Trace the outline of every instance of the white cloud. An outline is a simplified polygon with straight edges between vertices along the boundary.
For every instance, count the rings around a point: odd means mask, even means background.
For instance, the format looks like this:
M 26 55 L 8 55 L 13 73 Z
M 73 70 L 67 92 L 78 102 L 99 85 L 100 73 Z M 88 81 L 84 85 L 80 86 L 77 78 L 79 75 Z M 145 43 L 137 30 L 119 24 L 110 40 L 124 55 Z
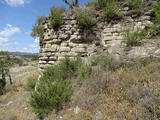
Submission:
M 0 0 L 0 2 L 4 3 L 3 2 L 5 1 L 8 5 L 12 7 L 16 7 L 22 5 L 26 4 L 24 3 L 29 3 L 29 1 L 27 0 Z
M 25 32 L 26 35 L 30 35 L 31 33 L 31 31 L 29 31 Z
M 28 50 L 28 48 L 24 47 L 24 50 Z
M 19 32 L 21 32 L 21 30 L 17 27 L 15 27 L 9 24 L 7 24 L 6 27 L 3 28 L 0 32 L 0 50 L 8 50 L 10 47 L 11 41 L 9 41 L 9 38 L 15 34 Z
M 39 37 L 36 37 L 34 42 L 36 43 L 34 44 L 39 44 Z
M 20 32 L 20 29 L 17 27 L 15 27 L 9 24 L 7 24 L 5 28 L 4 27 L 2 31 L 0 31 L 0 38 L 8 38 L 18 32 Z

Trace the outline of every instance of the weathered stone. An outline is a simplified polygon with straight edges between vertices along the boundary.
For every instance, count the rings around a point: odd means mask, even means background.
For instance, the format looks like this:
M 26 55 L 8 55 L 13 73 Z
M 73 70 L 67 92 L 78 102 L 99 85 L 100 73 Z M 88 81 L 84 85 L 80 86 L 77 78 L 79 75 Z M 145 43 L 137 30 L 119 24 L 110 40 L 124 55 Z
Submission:
M 65 47 L 69 45 L 68 44 L 67 42 L 63 42 L 62 44 L 61 42 L 61 47 Z
M 56 61 L 57 59 L 57 57 L 55 56 L 51 56 L 53 57 L 49 57 L 49 60 Z
M 159 49 L 155 51 L 155 55 L 160 55 L 160 49 Z
M 51 46 L 51 44 L 47 44 L 46 43 L 45 48 L 50 48 Z
M 64 40 L 68 38 L 69 37 L 68 34 L 60 34 L 59 39 L 63 39 Z
M 86 44 L 79 44 L 79 47 L 82 48 L 87 48 L 89 46 Z
M 66 58 L 64 57 L 58 57 L 58 60 L 62 60 Z
M 78 44 L 70 42 L 69 41 L 69 46 L 74 47 L 78 46 Z
M 40 57 L 39 60 L 48 60 L 48 57 Z
M 55 44 L 60 44 L 61 42 L 61 40 L 59 39 L 53 39 L 52 43 L 53 42 Z
M 71 49 L 68 47 L 62 47 L 58 50 L 61 52 L 69 52 Z
M 72 48 L 71 51 L 74 52 L 85 53 L 86 51 L 86 49 L 84 48 Z
M 44 61 L 39 61 L 39 64 L 46 64 L 48 62 Z
M 104 36 L 103 41 L 110 41 L 114 38 L 112 36 Z
M 74 41 L 78 40 L 78 39 L 77 35 L 72 35 L 70 39 L 70 41 Z
M 66 34 L 71 35 L 72 33 L 72 31 L 65 31 Z
M 54 65 L 55 63 L 55 61 L 49 61 L 48 64 Z
M 71 23 L 71 25 L 74 25 L 78 22 L 76 20 L 72 20 Z

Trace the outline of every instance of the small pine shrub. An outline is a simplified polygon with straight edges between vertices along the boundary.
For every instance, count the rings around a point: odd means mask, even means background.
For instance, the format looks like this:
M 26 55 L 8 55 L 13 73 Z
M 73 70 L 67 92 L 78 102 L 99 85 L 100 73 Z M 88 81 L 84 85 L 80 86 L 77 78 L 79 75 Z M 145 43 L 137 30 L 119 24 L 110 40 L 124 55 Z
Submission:
M 115 67 L 115 62 L 114 58 L 106 56 L 103 56 L 103 57 L 102 65 L 108 70 L 113 70 Z
M 114 69 L 116 65 L 115 66 L 115 62 L 114 58 L 107 56 L 93 56 L 91 59 L 91 65 L 94 66 L 100 65 L 102 67 L 108 70 L 113 70 Z
M 4 81 L 0 81 L 0 95 L 2 95 L 3 94 L 5 90 L 6 82 Z
M 24 64 L 23 60 L 17 58 L 13 58 L 12 60 L 11 58 L 11 62 L 14 64 L 18 64 L 19 66 L 23 66 Z
M 93 56 L 91 59 L 91 65 L 94 66 L 98 65 L 100 62 L 100 57 L 98 56 Z
M 77 58 L 75 60 L 71 60 L 68 58 L 66 58 L 59 63 L 59 64 L 52 67 L 48 67 L 44 72 L 42 77 L 40 78 L 39 83 L 37 87 L 37 91 L 33 92 L 33 93 L 30 100 L 30 104 L 33 108 L 33 111 L 40 116 L 42 116 L 48 113 L 54 109 L 59 110 L 62 105 L 62 103 L 66 102 L 70 97 L 72 93 L 72 89 L 70 81 L 66 80 L 67 79 L 72 76 L 74 72 L 78 70 L 79 66 L 81 66 L 82 62 L 81 58 L 78 55 Z
M 91 29 L 95 26 L 97 21 L 96 20 L 96 19 L 91 16 L 90 16 L 84 12 L 81 11 L 76 13 L 76 18 L 79 23 L 80 26 L 85 29 Z
M 33 26 L 32 27 L 32 33 L 30 35 L 33 37 L 39 37 L 40 39 L 40 43 L 43 37 L 44 30 L 44 26 L 43 28 L 42 23 L 46 17 L 44 16 L 41 17 L 38 17 L 35 25 Z
M 64 10 L 65 9 L 59 8 L 51 7 L 50 11 L 49 20 L 51 24 L 51 25 L 54 29 L 58 29 L 60 26 L 61 25 L 64 23 L 63 14 L 62 14 Z
M 105 19 L 110 20 L 111 20 L 115 17 L 117 13 L 116 14 L 117 6 L 114 0 L 113 1 L 109 1 L 104 4 L 105 6 L 103 9 L 102 15 Z
M 100 8 L 101 9 L 105 7 L 107 6 L 105 5 L 109 2 L 111 2 L 111 0 L 96 0 L 95 5 L 96 8 Z
M 136 10 L 137 14 L 141 14 L 142 10 L 142 0 L 127 0 L 127 4 L 130 9 L 132 9 Z
M 123 42 L 127 44 L 127 46 L 137 46 L 141 45 L 141 40 L 145 38 L 147 36 L 148 30 L 146 29 L 142 29 L 138 28 L 138 30 L 133 32 L 132 33 L 130 29 L 127 29 L 126 31 L 126 35 L 123 41 Z
M 52 81 L 46 79 L 45 81 L 41 80 L 38 86 L 37 91 L 33 92 L 31 96 L 30 103 L 30 104 L 33 108 L 33 110 L 37 115 L 41 117 L 50 112 L 54 109 L 59 110 L 60 106 L 61 108 L 62 103 L 67 101 L 70 97 L 72 93 L 71 85 L 69 81 L 67 81 L 67 80 L 55 83 L 52 83 Z
M 33 77 L 29 78 L 27 82 L 27 86 L 26 86 L 28 90 L 34 90 L 36 83 L 38 78 L 36 77 Z
M 91 66 L 85 66 L 81 67 L 78 71 L 77 80 L 78 83 L 80 83 L 87 78 L 90 74 L 92 70 Z
M 155 22 L 159 24 L 160 24 L 160 1 L 157 1 L 157 4 L 153 7 L 153 11 L 155 15 Z
M 74 61 L 75 60 L 70 60 L 69 58 L 65 58 L 65 59 L 61 61 L 58 65 L 56 65 L 53 67 L 48 67 L 45 72 L 44 72 L 42 77 L 40 78 L 43 79 L 47 79 L 51 81 L 60 81 L 64 80 L 69 77 L 73 74 L 73 72 L 77 70 L 80 63 L 80 59 L 79 61 L 78 58 Z

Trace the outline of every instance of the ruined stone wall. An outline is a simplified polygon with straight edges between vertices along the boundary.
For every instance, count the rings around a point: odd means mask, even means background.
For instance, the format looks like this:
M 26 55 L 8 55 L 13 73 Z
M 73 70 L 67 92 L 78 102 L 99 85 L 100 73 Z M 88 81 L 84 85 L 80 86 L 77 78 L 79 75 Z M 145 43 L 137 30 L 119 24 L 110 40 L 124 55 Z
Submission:
M 40 71 L 47 67 L 55 64 L 66 56 L 66 57 L 73 58 L 79 53 L 80 53 L 84 56 L 90 56 L 97 53 L 97 49 L 100 48 L 104 49 L 108 49 L 110 53 L 113 53 L 118 55 L 122 54 L 119 52 L 122 50 L 118 49 L 122 46 L 122 41 L 124 38 L 124 33 L 126 26 L 132 23 L 133 24 L 134 23 L 133 28 L 133 30 L 135 26 L 142 27 L 146 24 L 151 24 L 149 15 L 144 15 L 138 18 L 133 19 L 130 15 L 126 16 L 125 21 L 122 21 L 111 24 L 103 21 L 98 23 L 96 27 L 92 30 L 85 30 L 80 27 L 79 26 L 74 15 L 72 14 L 64 18 L 65 23 L 61 26 L 60 27 L 57 31 L 52 28 L 47 19 L 44 23 L 44 27 L 45 29 L 44 38 L 40 44 L 39 65 Z

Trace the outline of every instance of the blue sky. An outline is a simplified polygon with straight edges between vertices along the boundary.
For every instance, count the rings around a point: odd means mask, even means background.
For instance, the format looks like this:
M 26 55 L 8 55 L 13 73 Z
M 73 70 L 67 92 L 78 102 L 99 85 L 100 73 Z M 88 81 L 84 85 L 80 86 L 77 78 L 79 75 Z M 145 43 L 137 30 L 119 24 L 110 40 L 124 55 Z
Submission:
M 39 51 L 39 47 L 38 42 L 39 44 L 38 38 L 32 38 L 30 35 L 30 34 L 32 30 L 32 25 L 34 25 L 37 18 L 38 17 L 44 15 L 48 15 L 50 10 L 50 7 L 53 6 L 62 7 L 60 6 L 65 6 L 65 3 L 62 2 L 62 0 L 0 0 L 0 52 L 1 50 L 6 51 L 12 51 L 30 52 L 34 53 Z M 93 0 L 79 0 L 79 2 L 81 5 L 88 2 Z M 68 0 L 70 1 L 72 0 Z

